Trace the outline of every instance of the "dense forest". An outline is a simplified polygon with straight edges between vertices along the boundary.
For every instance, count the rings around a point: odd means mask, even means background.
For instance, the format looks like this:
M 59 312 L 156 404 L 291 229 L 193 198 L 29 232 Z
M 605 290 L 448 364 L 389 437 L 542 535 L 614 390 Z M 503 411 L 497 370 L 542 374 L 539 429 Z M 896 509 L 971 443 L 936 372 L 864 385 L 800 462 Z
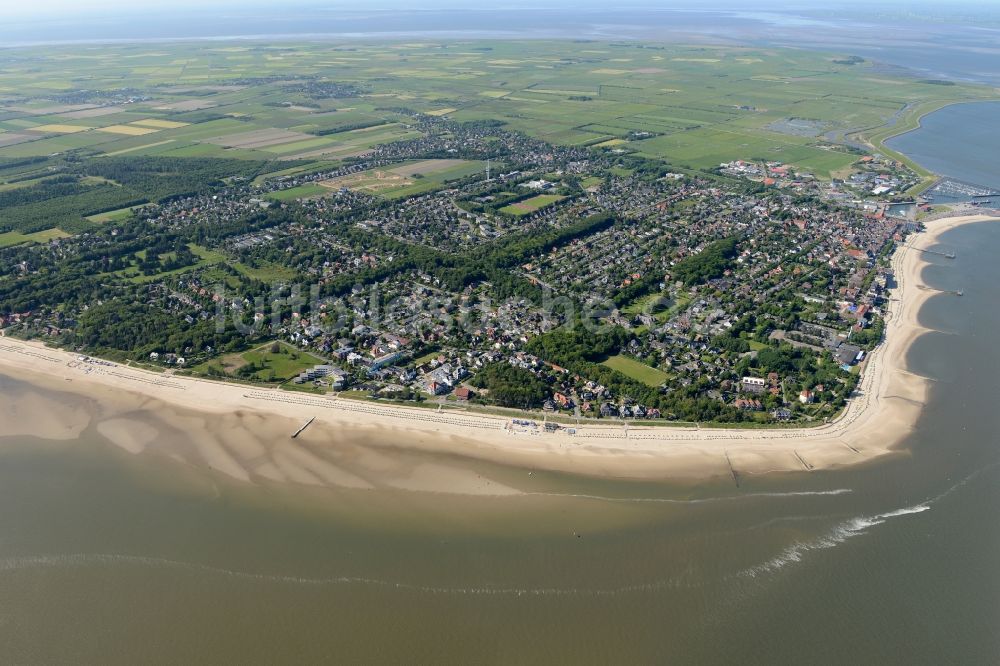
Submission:
M 4 210 L 0 222 L 0 232 L 13 231 L 28 233 L 54 228 L 73 233 L 87 230 L 93 226 L 84 219 L 88 216 L 149 202 L 162 202 L 179 197 L 203 194 L 217 190 L 229 178 L 253 178 L 264 170 L 269 162 L 207 158 L 180 158 L 137 156 L 119 156 L 88 160 L 83 162 L 70 158 L 48 164 L 49 171 L 57 171 L 58 175 L 44 178 L 36 184 L 0 192 L 0 209 Z M 297 166 L 297 162 L 288 162 L 288 167 Z
M 485 366 L 476 374 L 471 383 L 475 386 L 487 390 L 477 396 L 478 401 L 488 404 L 526 409 L 538 408 L 550 395 L 550 386 L 537 375 L 527 370 L 513 366 L 503 361 Z
M 712 243 L 703 249 L 700 253 L 684 258 L 675 264 L 672 271 L 675 279 L 682 281 L 685 285 L 690 286 L 704 282 L 722 275 L 724 271 L 732 265 L 732 260 L 736 254 L 738 240 L 734 238 L 726 238 Z

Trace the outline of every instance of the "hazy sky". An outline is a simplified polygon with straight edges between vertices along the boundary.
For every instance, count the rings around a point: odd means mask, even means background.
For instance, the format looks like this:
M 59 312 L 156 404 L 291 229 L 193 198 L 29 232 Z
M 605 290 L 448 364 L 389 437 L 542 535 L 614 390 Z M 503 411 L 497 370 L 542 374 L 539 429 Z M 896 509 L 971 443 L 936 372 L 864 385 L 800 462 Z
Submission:
M 0 21 L 5 18 L 25 19 L 78 16 L 137 15 L 169 12 L 174 15 L 209 10 L 253 10 L 265 7 L 272 11 L 294 12 L 309 7 L 320 7 L 326 11 L 348 10 L 352 13 L 385 9 L 409 9 L 460 8 L 468 10 L 519 8 L 589 7 L 603 9 L 615 8 L 696 9 L 704 10 L 721 9 L 774 12 L 816 11 L 830 13 L 842 7 L 865 11 L 894 9 L 898 11 L 928 9 L 945 10 L 961 7 L 973 10 L 988 8 L 995 10 L 1000 8 L 1000 0 L 851 0 L 615 0 L 491 0 L 485 3 L 480 0 L 0 0 Z
M 399 7 L 404 8 L 463 7 L 471 9 L 498 8 L 513 6 L 571 6 L 583 4 L 609 6 L 606 1 L 590 0 L 495 0 L 487 4 L 477 0 L 293 0 L 189 0 L 30 0 L 23 2 L 12 0 L 0 0 L 0 16 L 13 13 L 22 14 L 83 13 L 109 10 L 134 12 L 163 9 L 263 6 L 274 8 L 290 5 L 320 5 L 358 10 Z M 626 0 L 615 4 L 619 6 L 694 7 L 706 9 L 714 7 L 736 9 L 757 9 L 773 11 L 808 8 L 827 9 L 835 5 L 890 5 L 905 6 L 917 4 L 911 0 L 877 0 L 870 2 L 859 0 L 764 0 L 757 2 L 750 0 Z M 961 0 L 963 5 L 1000 5 L 1000 0 Z

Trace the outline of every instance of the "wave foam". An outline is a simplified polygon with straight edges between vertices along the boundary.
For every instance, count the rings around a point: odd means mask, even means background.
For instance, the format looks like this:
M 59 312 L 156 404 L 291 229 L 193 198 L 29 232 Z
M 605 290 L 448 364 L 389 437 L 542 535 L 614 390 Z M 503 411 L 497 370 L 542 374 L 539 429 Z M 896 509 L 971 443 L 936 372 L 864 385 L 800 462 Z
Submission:
M 850 519 L 836 526 L 828 533 L 812 541 L 795 543 L 788 547 L 778 556 L 762 564 L 743 571 L 740 575 L 746 577 L 754 577 L 779 570 L 788 564 L 800 562 L 807 552 L 832 548 L 854 537 L 863 533 L 870 528 L 883 523 L 892 518 L 923 512 L 930 509 L 929 503 L 924 503 L 872 516 L 863 516 Z

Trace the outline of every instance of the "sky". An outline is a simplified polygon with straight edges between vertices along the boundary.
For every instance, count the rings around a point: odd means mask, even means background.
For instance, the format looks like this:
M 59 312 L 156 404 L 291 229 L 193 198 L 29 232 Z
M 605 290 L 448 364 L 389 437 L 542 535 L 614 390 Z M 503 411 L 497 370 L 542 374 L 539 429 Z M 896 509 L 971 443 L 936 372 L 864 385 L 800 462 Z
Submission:
M 516 7 L 601 5 L 608 6 L 606 0 L 495 0 L 485 5 L 479 0 L 293 0 L 175 0 L 30 0 L 26 2 L 15 0 L 0 0 L 0 15 L 37 16 L 118 12 L 138 13 L 162 10 L 233 8 L 252 6 L 267 6 L 275 8 L 291 5 L 321 5 L 333 8 L 342 7 L 355 10 L 391 8 L 415 9 L 420 8 L 460 7 L 465 9 Z M 905 0 L 764 0 L 758 2 L 744 0 L 625 0 L 617 5 L 669 8 L 680 7 L 743 9 L 766 9 L 770 11 L 781 11 L 801 9 L 829 9 L 832 5 L 861 6 L 909 7 L 918 4 L 933 4 L 928 0 L 924 3 Z M 948 5 L 1000 7 L 1000 0 L 949 0 Z
M 173 0 L 0 0 L 0 51 L 18 46 L 211 39 L 321 39 L 486 38 L 585 39 L 767 44 L 848 53 L 915 70 L 929 77 L 1000 83 L 1000 25 L 1000 0 L 487 0 Z

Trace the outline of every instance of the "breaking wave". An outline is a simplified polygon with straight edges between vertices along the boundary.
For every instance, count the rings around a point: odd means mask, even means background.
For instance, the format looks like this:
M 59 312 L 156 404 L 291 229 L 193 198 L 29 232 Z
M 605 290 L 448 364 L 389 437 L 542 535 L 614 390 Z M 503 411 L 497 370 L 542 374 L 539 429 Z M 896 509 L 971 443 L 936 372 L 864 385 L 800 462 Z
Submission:
M 753 577 L 777 571 L 789 564 L 801 561 L 807 552 L 832 548 L 864 532 L 872 527 L 883 523 L 892 518 L 922 512 L 930 509 L 930 504 L 920 504 L 868 517 L 856 517 L 839 524 L 826 534 L 812 541 L 794 543 L 788 547 L 776 557 L 760 565 L 744 570 L 741 575 L 747 577 Z
M 856 517 L 839 524 L 826 534 L 814 540 L 792 544 L 774 558 L 762 564 L 742 571 L 740 576 L 753 578 L 780 570 L 788 564 L 800 562 L 808 552 L 831 548 L 865 532 L 870 528 L 884 523 L 890 519 L 927 511 L 934 504 L 950 495 L 967 484 L 979 475 L 1000 465 L 999 460 L 974 471 L 942 492 L 915 505 L 871 516 Z

